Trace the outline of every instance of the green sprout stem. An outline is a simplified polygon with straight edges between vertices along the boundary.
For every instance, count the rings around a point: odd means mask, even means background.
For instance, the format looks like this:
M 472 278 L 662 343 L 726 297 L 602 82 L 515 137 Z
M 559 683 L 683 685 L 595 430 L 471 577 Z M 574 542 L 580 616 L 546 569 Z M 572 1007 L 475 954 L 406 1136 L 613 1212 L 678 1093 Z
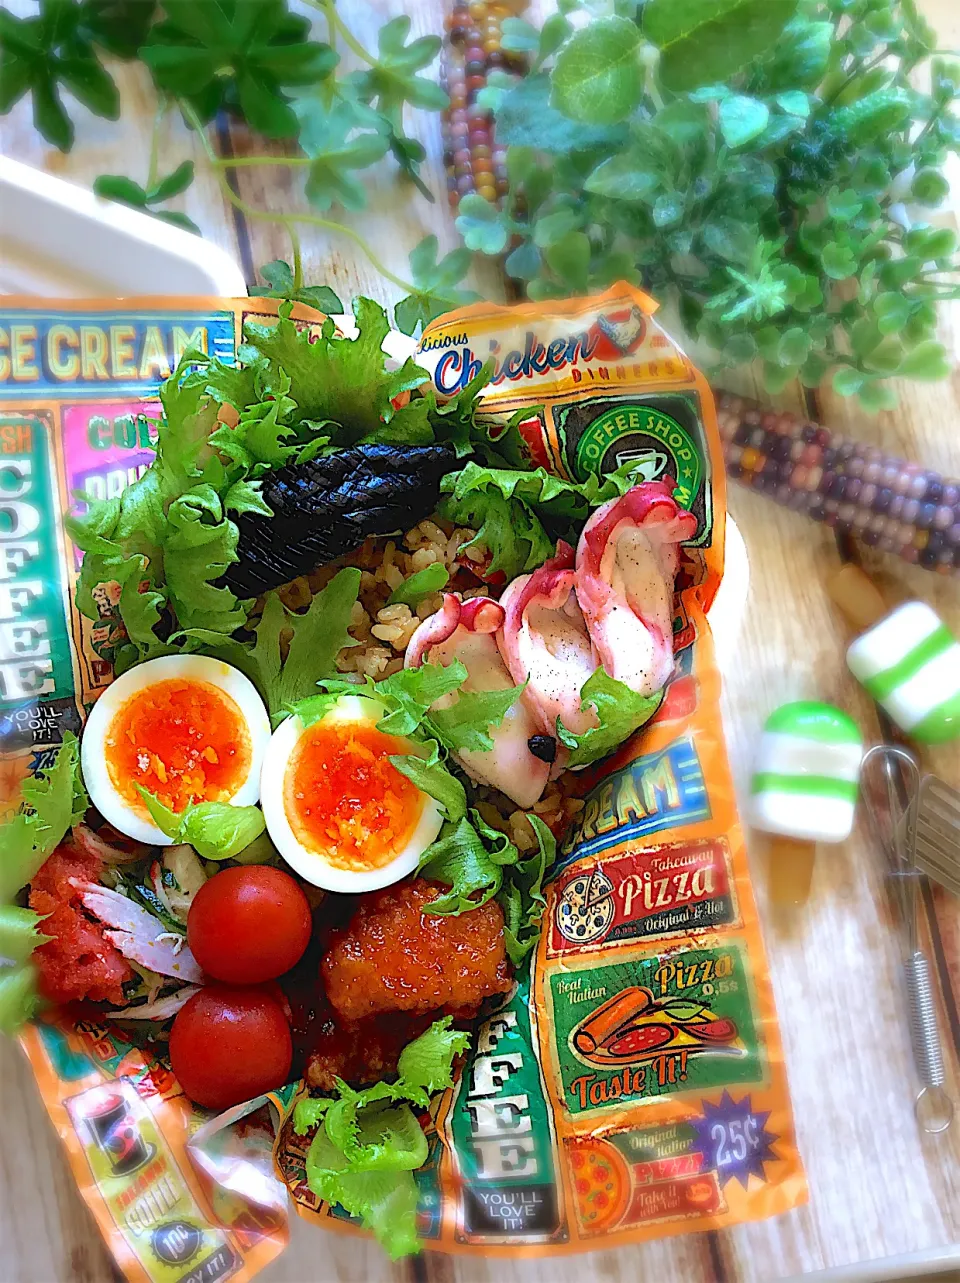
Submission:
M 409 294 L 417 293 L 416 287 L 389 270 L 362 235 L 347 225 L 315 215 L 299 212 L 292 214 L 277 214 L 255 208 L 237 194 L 230 185 L 227 170 L 238 163 L 233 159 L 224 159 L 217 156 L 192 105 L 181 99 L 178 104 L 185 117 L 199 139 L 223 194 L 233 206 L 250 219 L 263 222 L 275 222 L 283 226 L 292 237 L 297 224 L 312 226 L 349 239 L 363 252 L 378 273 Z M 240 158 L 248 163 L 259 162 L 260 158 Z M 289 158 L 300 161 L 309 162 L 306 158 Z M 274 158 L 263 158 L 272 162 Z
M 336 37 L 338 33 L 346 46 L 361 60 L 371 66 L 376 65 L 376 59 L 363 47 L 343 21 L 336 9 L 335 0 L 306 0 L 310 5 L 324 14 L 327 21 L 329 34 L 328 39 L 332 49 L 336 47 Z
M 303 273 L 301 241 L 298 233 L 293 226 L 287 228 L 291 240 L 293 264 L 293 288 L 296 293 L 303 288 Z
M 158 173 L 159 147 L 159 140 L 160 128 L 167 109 L 167 105 L 164 96 L 159 96 L 157 106 L 153 119 L 146 186 L 146 191 L 151 191 L 156 184 Z

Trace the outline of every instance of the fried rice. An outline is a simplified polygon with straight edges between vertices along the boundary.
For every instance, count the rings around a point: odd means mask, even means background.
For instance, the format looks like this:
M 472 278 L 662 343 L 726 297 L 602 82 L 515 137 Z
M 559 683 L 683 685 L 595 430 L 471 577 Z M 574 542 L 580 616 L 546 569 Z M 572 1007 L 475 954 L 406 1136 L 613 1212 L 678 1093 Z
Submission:
M 362 571 L 360 589 L 349 631 L 356 644 L 340 651 L 336 665 L 341 672 L 380 680 L 402 669 L 405 651 L 418 625 L 441 607 L 443 594 L 437 592 L 420 600 L 414 609 L 403 603 L 388 604 L 389 597 L 411 576 L 438 562 L 449 572 L 448 591 L 456 591 L 464 598 L 499 594 L 470 569 L 483 563 L 484 552 L 469 545 L 477 532 L 437 519 L 423 519 L 400 538 L 369 537 L 356 552 L 297 579 L 279 590 L 280 598 L 289 609 L 302 610 L 343 566 L 356 566 Z M 527 815 L 496 789 L 476 785 L 476 808 L 488 824 L 504 832 L 523 854 L 537 849 L 537 840 Z M 531 808 L 558 837 L 585 804 L 575 795 L 576 777 L 566 771 L 556 780 L 549 783 L 542 798 Z

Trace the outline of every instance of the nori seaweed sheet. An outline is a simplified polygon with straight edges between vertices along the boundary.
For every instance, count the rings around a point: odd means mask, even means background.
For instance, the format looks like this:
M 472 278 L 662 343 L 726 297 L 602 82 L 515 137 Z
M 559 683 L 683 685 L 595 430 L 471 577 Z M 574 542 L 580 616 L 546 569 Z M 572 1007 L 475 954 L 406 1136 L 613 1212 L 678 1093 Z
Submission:
M 227 572 L 223 581 L 241 598 L 257 596 L 358 548 L 368 535 L 384 535 L 408 529 L 437 509 L 441 476 L 459 466 L 454 450 L 444 445 L 404 446 L 393 444 L 367 444 L 339 450 L 304 463 L 285 466 L 264 476 L 261 495 L 275 515 L 271 518 L 249 513 L 239 516 L 238 560 Z

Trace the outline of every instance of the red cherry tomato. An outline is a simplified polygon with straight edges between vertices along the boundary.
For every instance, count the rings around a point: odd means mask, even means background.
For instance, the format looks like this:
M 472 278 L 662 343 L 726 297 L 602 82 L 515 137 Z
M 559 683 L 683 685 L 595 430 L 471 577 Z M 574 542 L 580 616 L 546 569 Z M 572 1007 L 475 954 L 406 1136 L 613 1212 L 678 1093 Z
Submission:
M 171 1067 L 185 1094 L 198 1104 L 219 1111 L 281 1086 L 288 1080 L 292 1059 L 292 1041 L 289 1026 L 279 1003 L 264 990 L 253 988 L 230 988 L 210 984 L 191 997 L 174 1019 L 169 1042 Z
M 190 949 L 202 969 L 211 977 L 229 984 L 246 985 L 273 979 L 289 970 L 301 958 L 311 935 L 311 917 L 308 902 L 293 877 L 277 868 L 258 865 L 225 869 L 215 874 L 196 894 L 188 914 L 187 936 Z

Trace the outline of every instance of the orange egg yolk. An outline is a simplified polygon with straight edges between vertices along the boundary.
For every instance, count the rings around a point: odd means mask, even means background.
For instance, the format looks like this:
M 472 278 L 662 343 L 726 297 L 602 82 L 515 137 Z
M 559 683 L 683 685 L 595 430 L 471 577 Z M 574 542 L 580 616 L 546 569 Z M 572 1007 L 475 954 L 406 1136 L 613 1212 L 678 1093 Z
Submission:
M 406 755 L 411 751 L 408 743 L 363 722 L 327 722 L 317 723 L 303 733 L 291 755 L 285 778 L 285 810 L 294 834 L 305 849 L 322 854 L 333 866 L 360 871 L 383 867 L 395 859 L 409 839 L 423 812 L 424 794 L 388 760 L 391 755 Z
M 171 679 L 151 685 L 132 695 L 114 716 L 105 737 L 106 763 L 113 787 L 133 809 L 144 815 L 148 814 L 137 789 L 138 785 L 155 795 L 163 805 L 179 813 L 191 802 L 230 800 L 249 774 L 252 756 L 250 738 L 244 717 L 233 699 L 216 686 L 199 680 Z

